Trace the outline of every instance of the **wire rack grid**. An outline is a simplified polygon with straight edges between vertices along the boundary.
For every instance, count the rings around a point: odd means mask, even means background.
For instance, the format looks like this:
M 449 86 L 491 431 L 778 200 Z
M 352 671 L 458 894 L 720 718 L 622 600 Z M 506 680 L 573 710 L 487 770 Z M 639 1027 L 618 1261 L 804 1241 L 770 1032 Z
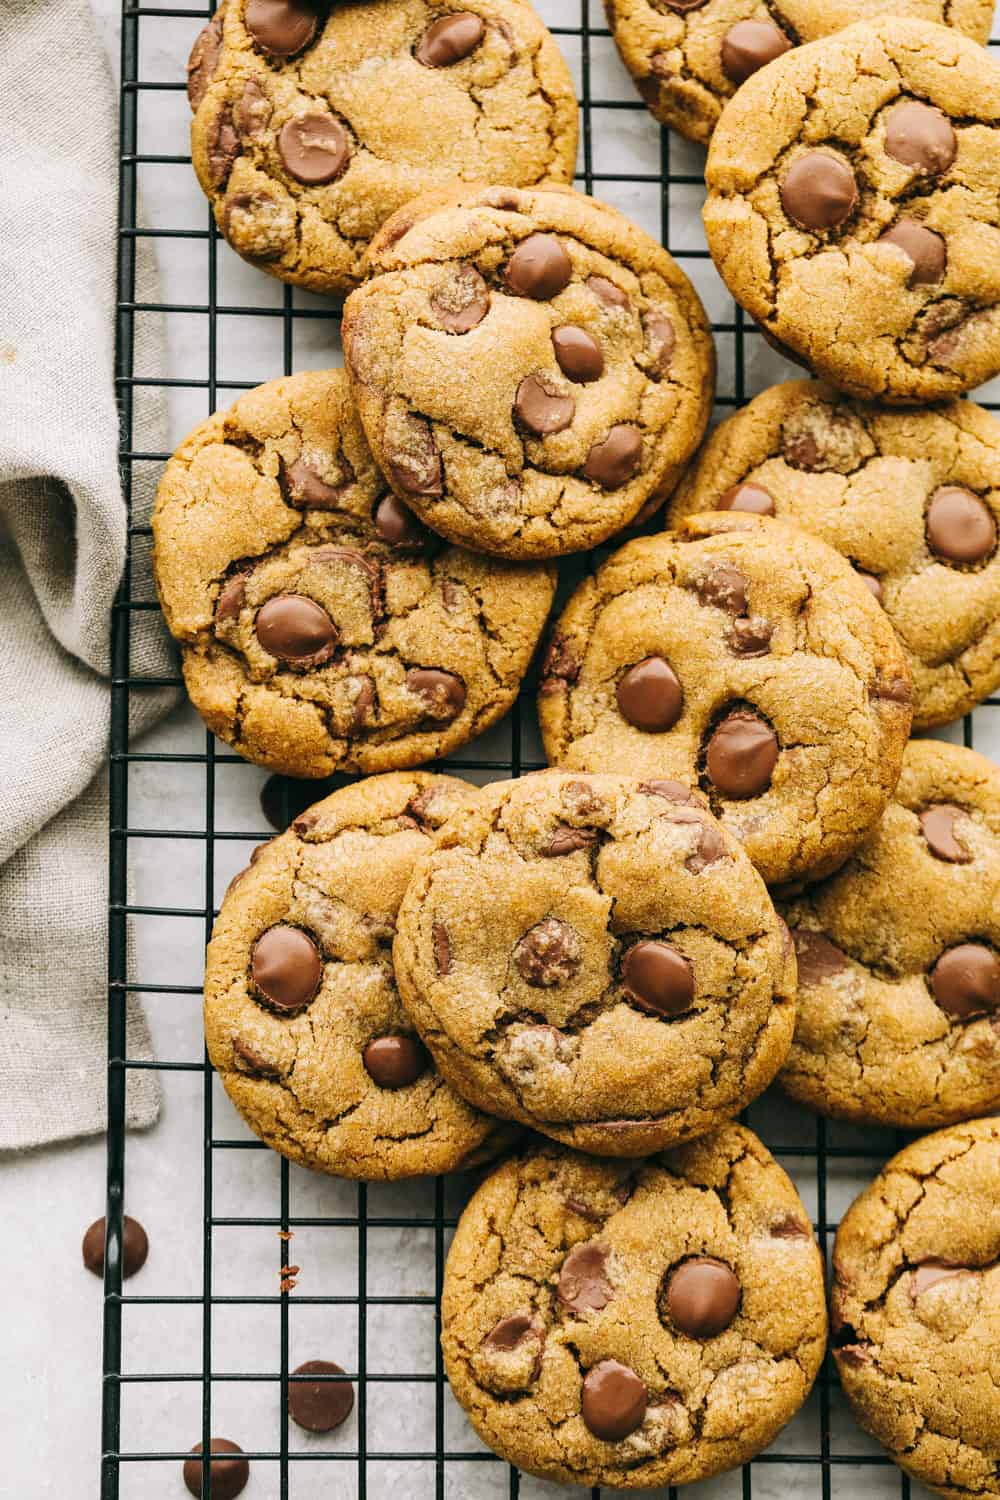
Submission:
M 479 1445 L 449 1395 L 436 1338 L 436 1308 L 449 1236 L 471 1184 L 462 1178 L 383 1186 L 317 1180 L 267 1151 L 233 1114 L 200 1047 L 151 1063 L 129 1055 L 125 996 L 139 993 L 155 1021 L 158 1007 L 186 1016 L 193 1039 L 200 1016 L 200 976 L 174 957 L 182 929 L 198 952 L 208 938 L 225 881 L 267 831 L 257 802 L 262 777 L 189 719 L 176 734 L 130 745 L 129 711 L 135 695 L 176 682 L 133 671 L 130 629 L 137 612 L 158 607 L 138 580 L 137 558 L 149 549 L 149 526 L 130 524 L 131 559 L 113 612 L 109 916 L 108 1131 L 108 1248 L 104 1299 L 101 1500 L 169 1500 L 185 1493 L 178 1470 L 192 1443 L 222 1434 L 240 1441 L 252 1464 L 247 1500 L 498 1500 L 502 1496 L 533 1500 L 584 1493 L 519 1475 Z M 172 441 L 238 392 L 282 373 L 341 362 L 335 305 L 277 284 L 240 264 L 220 239 L 194 180 L 187 151 L 183 62 L 208 6 L 122 2 L 121 46 L 121 182 L 117 382 L 122 418 L 121 467 L 128 497 L 150 487 L 168 455 L 135 446 L 144 401 L 166 401 Z M 581 106 L 580 187 L 619 206 L 667 245 L 691 276 L 710 311 L 719 355 L 718 408 L 735 408 L 769 383 L 796 373 L 767 348 L 715 277 L 700 228 L 703 153 L 654 126 L 617 61 L 604 20 L 591 0 L 550 0 L 540 7 L 575 74 Z M 828 1362 L 809 1403 L 770 1450 L 733 1474 L 689 1488 L 690 1500 L 838 1500 L 910 1496 L 910 1482 L 852 1425 Z M 130 1073 L 152 1066 L 163 1084 L 168 1121 L 184 1114 L 192 1125 L 170 1163 L 181 1202 L 161 1206 L 189 1218 L 192 1236 L 154 1294 L 122 1288 L 120 1223 L 126 1200 L 125 1092 Z M 836 1127 L 767 1096 L 747 1116 L 798 1183 L 827 1255 L 839 1213 L 903 1139 L 894 1133 Z M 304 1352 L 343 1364 L 356 1390 L 355 1414 L 330 1438 L 304 1439 L 287 1419 L 287 1383 Z M 542 765 L 528 682 L 521 704 L 490 734 L 449 761 L 449 768 L 482 783 Z M 142 239 L 155 242 L 164 278 L 160 302 L 137 301 L 137 253 Z M 163 318 L 169 351 L 165 368 L 143 368 L 138 351 L 143 318 Z M 974 715 L 977 747 L 997 755 L 1000 745 L 1000 698 Z M 289 1259 L 307 1261 L 332 1270 L 291 1292 L 279 1291 L 280 1268 Z M 196 814 L 147 819 L 150 777 Z M 147 1144 L 127 1148 L 141 1175 L 155 1177 L 158 1131 Z M 188 904 L 172 904 L 171 859 L 182 863 Z M 136 935 L 144 921 L 157 923 L 159 947 Z M 973 715 L 949 735 L 973 744 Z M 138 863 L 147 877 L 139 900 L 131 894 Z M 297 790 L 286 783 L 278 794 L 288 812 Z

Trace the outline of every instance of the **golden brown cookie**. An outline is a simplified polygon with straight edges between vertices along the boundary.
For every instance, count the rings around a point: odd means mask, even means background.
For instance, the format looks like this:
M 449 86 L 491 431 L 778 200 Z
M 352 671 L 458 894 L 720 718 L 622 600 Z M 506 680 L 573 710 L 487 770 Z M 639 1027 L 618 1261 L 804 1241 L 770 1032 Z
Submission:
M 762 882 L 737 842 L 719 827 L 699 795 L 668 780 L 633 781 L 617 776 L 581 776 L 551 771 L 488 787 L 477 802 L 459 810 L 415 872 L 400 912 L 394 959 L 401 996 L 445 1077 L 471 1102 L 573 1146 L 603 1155 L 635 1157 L 701 1134 L 737 1113 L 766 1087 L 786 1055 L 793 1028 L 794 963 L 790 944 Z
M 399 999 L 390 951 L 399 904 L 416 860 L 429 847 L 435 832 L 455 810 L 476 801 L 477 789 L 452 778 L 411 771 L 378 777 L 342 788 L 298 817 L 289 830 L 258 850 L 252 864 L 231 883 L 216 922 L 207 955 L 204 1016 L 208 1053 L 232 1101 L 257 1135 L 291 1159 L 336 1175 L 375 1180 L 446 1172 L 491 1154 L 511 1133 L 455 1096 L 436 1070 Z
M 996 164 L 1000 141 L 1000 66 L 970 38 L 927 21 L 889 16 L 855 25 L 787 53 L 748 80 L 726 107 L 711 142 L 706 171 L 708 194 L 703 216 L 712 258 L 738 303 L 812 372 L 851 394 L 898 404 L 922 403 L 961 394 L 1000 373 L 1000 203 L 996 189 Z
M 551 1146 L 507 1161 L 482 1184 L 462 1215 L 447 1262 L 442 1299 L 442 1342 L 448 1380 L 479 1436 L 500 1455 L 528 1472 L 569 1483 L 634 1488 L 683 1484 L 735 1467 L 765 1448 L 804 1402 L 819 1367 L 827 1340 L 822 1264 L 806 1212 L 789 1178 L 750 1130 L 731 1124 L 694 1143 L 635 1164 L 601 1162 Z
M 461 10 L 435 0 L 359 0 L 355 3 L 320 4 L 317 0 L 232 0 L 196 40 L 189 68 L 193 164 L 221 232 L 239 254 L 273 275 L 320 292 L 345 292 L 360 281 L 366 245 L 387 217 L 420 193 L 457 178 L 526 184 L 572 180 L 576 156 L 577 108 L 572 81 L 555 43 L 527 0 L 463 0 Z
M 569 189 L 485 188 L 432 196 L 410 205 L 385 226 L 370 250 L 371 278 L 347 302 L 343 326 L 345 353 L 363 423 L 376 458 L 397 492 L 436 532 L 476 549 L 517 558 L 558 556 L 598 544 L 665 496 L 705 429 L 714 381 L 714 353 L 705 313 L 690 282 L 665 250 L 616 211 Z
M 744 513 L 693 516 L 678 532 L 631 541 L 610 557 L 573 595 L 557 623 L 546 658 L 538 701 L 541 729 L 549 762 L 577 771 L 610 767 L 634 777 L 671 777 L 703 790 L 726 830 L 738 837 L 769 884 L 830 872 L 848 856 L 880 816 L 897 780 L 911 715 L 909 673 L 902 650 L 884 612 L 845 561 L 830 547 L 797 527 Z
M 944 723 L 967 712 L 1000 684 L 1000 424 L 982 408 L 963 400 L 919 412 L 856 402 L 815 381 L 792 381 L 768 389 L 715 429 L 679 485 L 668 510 L 668 524 L 675 526 L 693 513 L 724 508 L 770 514 L 807 528 L 849 558 L 886 612 L 906 652 L 914 684 L 914 727 Z
M 1000 1120 L 994 1117 L 942 1130 L 904 1148 L 855 1201 L 841 1223 L 835 1243 L 832 1318 L 835 1358 L 842 1385 L 859 1420 L 911 1477 L 953 1500 L 996 1500 L 1000 1493 L 1000 1402 L 997 1395 L 997 1352 L 1000 1329 Z
M 386 488 L 367 447 L 342 370 L 296 374 L 255 389 L 193 431 L 169 462 L 159 488 L 153 520 L 157 585 L 170 631 L 181 642 L 186 689 L 210 728 L 250 760 L 296 777 L 322 777 L 336 770 L 386 771 L 429 760 L 463 744 L 501 717 L 513 701 L 546 619 L 555 584 L 553 571 L 543 566 L 514 566 L 441 545 Z

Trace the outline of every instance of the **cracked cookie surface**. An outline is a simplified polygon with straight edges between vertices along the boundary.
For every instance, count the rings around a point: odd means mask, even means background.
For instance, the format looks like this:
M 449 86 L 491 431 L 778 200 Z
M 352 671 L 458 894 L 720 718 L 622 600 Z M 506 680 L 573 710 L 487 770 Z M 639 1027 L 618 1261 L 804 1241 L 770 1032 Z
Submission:
M 463 1212 L 448 1258 L 442 1297 L 442 1344 L 449 1383 L 480 1437 L 502 1456 L 529 1472 L 564 1481 L 638 1488 L 691 1482 L 739 1465 L 768 1445 L 805 1400 L 823 1357 L 826 1325 L 822 1264 L 807 1214 L 791 1182 L 757 1138 L 741 1126 L 729 1125 L 691 1144 L 635 1164 L 601 1162 L 553 1147 L 511 1159 L 490 1175 Z
M 576 590 L 554 628 L 537 701 L 543 738 L 550 763 L 581 771 L 608 766 L 638 777 L 671 777 L 704 790 L 724 827 L 738 838 L 769 884 L 830 872 L 845 859 L 880 816 L 896 782 L 910 723 L 910 678 L 904 655 L 884 612 L 842 557 L 802 529 L 770 519 L 732 512 L 691 517 L 680 530 L 627 543 Z
M 204 1018 L 208 1052 L 233 1103 L 258 1136 L 294 1161 L 337 1175 L 373 1180 L 446 1172 L 488 1155 L 508 1138 L 509 1130 L 467 1105 L 441 1078 L 401 1004 L 393 973 L 391 946 L 399 904 L 415 862 L 448 816 L 477 797 L 477 789 L 453 778 L 413 772 L 389 774 L 344 787 L 299 816 L 288 831 L 257 850 L 251 865 L 232 882 L 216 922 L 207 955 Z
M 384 771 L 427 761 L 465 743 L 500 717 L 513 702 L 543 627 L 556 585 L 551 568 L 503 563 L 441 544 L 388 492 L 365 441 L 342 370 L 298 374 L 259 387 L 196 429 L 176 451 L 161 480 L 153 519 L 156 579 L 168 626 L 181 645 L 186 689 L 210 728 L 250 760 L 296 777 L 322 777 L 336 770 Z
M 1000 373 L 1000 204 L 996 189 L 996 161 L 1000 143 L 1000 68 L 980 46 L 952 29 L 893 15 L 857 25 L 785 54 L 742 86 L 726 107 L 712 138 L 706 169 L 707 198 L 703 215 L 711 255 L 734 297 L 797 361 L 852 395 L 906 404 L 957 396 Z
M 455 177 L 525 183 L 572 180 L 576 155 L 577 105 L 570 75 L 550 34 L 526 0 L 472 0 L 453 10 L 439 0 L 370 0 L 330 6 L 307 0 L 232 0 L 195 42 L 188 82 L 196 112 L 192 126 L 192 162 L 224 236 L 239 254 L 275 276 L 319 292 L 345 292 L 360 281 L 367 244 L 383 222 L 411 198 Z
M 705 429 L 714 380 L 714 353 L 704 311 L 691 284 L 667 252 L 616 211 L 569 189 L 480 188 L 431 196 L 410 205 L 385 226 L 371 248 L 371 278 L 346 304 L 343 331 L 346 358 L 363 424 L 380 466 L 401 498 L 441 535 L 483 551 L 520 558 L 557 556 L 598 544 L 665 496 Z
M 915 729 L 948 722 L 967 712 L 1000 685 L 1000 423 L 982 408 L 964 400 L 917 412 L 846 399 L 820 381 L 791 381 L 766 390 L 713 431 L 669 503 L 668 524 L 677 525 L 690 515 L 718 507 L 762 509 L 813 532 L 851 561 L 884 608 L 902 643 L 913 676 Z
M 841 1382 L 859 1421 L 911 1476 L 952 1500 L 995 1500 L 1000 1494 L 1000 1411 L 997 1354 L 1000 1319 L 1000 1119 L 989 1118 L 939 1131 L 910 1145 L 893 1158 L 872 1185 L 857 1198 L 842 1221 L 835 1242 L 831 1318 L 835 1358 Z
M 401 909 L 393 955 L 402 999 L 447 1079 L 474 1104 L 598 1155 L 636 1156 L 694 1137 L 734 1115 L 767 1086 L 786 1055 L 793 1027 L 794 962 L 790 944 L 762 882 L 737 842 L 721 830 L 700 796 L 669 780 L 641 783 L 616 776 L 581 776 L 548 771 L 487 788 L 475 804 L 459 810 L 415 872 Z
M 798 1004 L 795 1040 L 779 1081 L 791 1096 L 823 1113 L 855 1121 L 919 1129 L 947 1124 L 1000 1109 L 1000 769 L 981 756 L 957 746 L 926 740 L 907 745 L 900 781 L 887 810 L 871 836 L 839 872 L 782 907 L 798 953 Z
M 691 140 L 707 145 L 725 103 L 751 75 L 793 47 L 819 39 L 860 20 L 873 18 L 881 12 L 948 24 L 983 45 L 988 41 L 993 10 L 992 0 L 836 0 L 832 4 L 812 0 L 605 0 L 608 22 L 622 58 L 654 118 Z

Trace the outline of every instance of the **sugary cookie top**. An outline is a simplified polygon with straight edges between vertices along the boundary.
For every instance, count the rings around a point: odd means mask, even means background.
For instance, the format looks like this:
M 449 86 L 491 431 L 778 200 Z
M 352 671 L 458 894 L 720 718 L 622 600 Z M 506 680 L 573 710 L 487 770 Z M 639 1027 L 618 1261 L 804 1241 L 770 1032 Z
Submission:
M 213 728 L 249 758 L 294 776 L 323 776 L 337 769 L 384 770 L 426 761 L 469 739 L 502 714 L 513 699 L 542 629 L 555 586 L 551 569 L 497 563 L 439 543 L 388 490 L 371 457 L 341 370 L 300 374 L 262 385 L 196 429 L 174 454 L 161 481 L 154 518 L 156 579 L 168 624 L 184 648 L 185 677 L 192 699 Z
M 194 164 L 204 190 L 213 201 L 220 230 L 238 252 L 280 277 L 322 291 L 346 291 L 360 279 L 366 245 L 388 216 L 419 193 L 455 178 L 525 183 L 571 180 L 575 162 L 578 112 L 570 75 L 553 40 L 526 0 L 472 0 L 457 11 L 436 0 L 362 0 L 353 4 L 318 5 L 311 0 L 229 0 L 220 26 L 218 16 L 197 41 L 188 73 L 196 110 L 192 133 Z
M 720 829 L 699 795 L 669 780 L 638 783 L 614 776 L 579 776 L 551 771 L 488 787 L 476 803 L 460 810 L 416 870 L 402 906 L 394 955 L 402 996 L 445 1075 L 472 1102 L 598 1154 L 634 1156 L 690 1137 L 735 1114 L 766 1085 L 785 1056 L 794 1019 L 787 997 L 795 982 L 790 946 L 762 882 L 738 844 Z
M 1000 209 L 996 189 L 996 163 L 1000 142 L 1000 68 L 981 47 L 948 27 L 894 16 L 859 24 L 789 52 L 747 82 L 726 108 L 711 143 L 706 172 L 709 194 L 703 214 L 711 253 L 731 292 L 768 332 L 820 375 L 852 394 L 911 404 L 958 395 L 1000 372 Z
M 386 775 L 343 788 L 299 816 L 288 831 L 258 850 L 251 865 L 232 882 L 219 914 L 208 951 L 205 986 L 205 1028 L 210 1057 L 235 1105 L 263 1140 L 294 1159 L 342 1176 L 386 1179 L 452 1170 L 488 1143 L 496 1125 L 457 1097 L 438 1074 L 399 999 L 390 955 L 398 908 L 414 864 L 448 816 L 477 797 L 476 789 L 452 778 L 416 772 Z
M 791 1094 L 823 1112 L 858 1120 L 916 1128 L 949 1123 L 1000 1108 L 1000 769 L 964 748 L 927 740 L 911 742 L 906 748 L 899 786 L 873 834 L 840 871 L 783 908 L 799 955 L 799 1005 L 795 1041 L 780 1080 Z
M 949 721 L 968 711 L 1000 683 L 1000 426 L 985 410 L 964 400 L 917 412 L 853 401 L 818 381 L 793 381 L 770 388 L 716 428 L 677 489 L 669 507 L 668 524 L 675 526 L 692 514 L 717 508 L 750 509 L 802 525 L 848 557 L 885 610 L 903 645 L 914 681 L 914 723 L 917 728 Z
M 665 250 L 611 208 L 567 189 L 490 188 L 432 195 L 406 207 L 383 229 L 370 250 L 371 279 L 347 301 L 343 329 L 346 356 L 365 430 L 378 460 L 397 492 L 439 533 L 484 550 L 511 556 L 552 556 L 582 549 L 603 540 L 665 494 L 705 429 L 714 375 L 712 344 L 703 310 L 692 286 Z
M 442 1300 L 442 1341 L 449 1381 L 477 1431 L 492 1448 L 530 1472 L 580 1484 L 665 1485 L 693 1481 L 733 1466 L 769 1443 L 806 1397 L 822 1358 L 826 1329 L 822 1268 L 808 1216 L 790 1180 L 753 1134 L 734 1124 L 685 1147 L 634 1164 L 602 1162 L 552 1147 L 504 1163 L 475 1194 L 460 1221 L 447 1263 Z
M 692 517 L 681 530 L 627 543 L 577 589 L 556 625 L 543 670 L 538 711 L 547 754 L 551 763 L 582 771 L 610 765 L 628 775 L 672 777 L 703 790 L 724 827 L 738 838 L 769 883 L 832 870 L 850 853 L 882 811 L 896 781 L 910 722 L 910 679 L 902 651 L 885 615 L 845 561 L 822 541 L 779 521 L 734 512 Z
M 997 1401 L 997 1333 L 1000 1326 L 1000 1120 L 990 1117 L 925 1136 L 900 1152 L 854 1203 L 840 1225 L 835 1245 L 832 1326 L 835 1356 L 841 1381 L 860 1421 L 910 1474 L 952 1500 L 1000 1496 L 1000 1406 Z

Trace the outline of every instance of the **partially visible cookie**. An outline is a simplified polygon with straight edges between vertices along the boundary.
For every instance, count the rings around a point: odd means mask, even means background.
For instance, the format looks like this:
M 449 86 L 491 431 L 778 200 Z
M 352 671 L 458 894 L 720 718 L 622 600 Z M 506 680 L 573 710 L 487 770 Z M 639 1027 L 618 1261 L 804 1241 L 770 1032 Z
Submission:
M 459 810 L 415 871 L 400 912 L 393 957 L 402 999 L 447 1079 L 472 1103 L 587 1151 L 610 1156 L 638 1156 L 704 1133 L 738 1112 L 767 1086 L 786 1055 L 793 1028 L 794 963 L 790 944 L 761 880 L 737 842 L 720 828 L 699 795 L 668 779 L 638 782 L 612 775 L 583 776 L 549 771 L 488 787 L 477 802 Z
M 390 955 L 398 908 L 414 864 L 450 814 L 476 800 L 476 788 L 448 777 L 412 772 L 377 777 L 342 788 L 300 816 L 288 831 L 261 848 L 253 862 L 230 886 L 216 922 L 207 954 L 204 1019 L 209 1056 L 234 1104 L 258 1136 L 294 1161 L 342 1176 L 375 1180 L 446 1172 L 490 1154 L 510 1133 L 456 1096 L 437 1072 L 399 998 Z
M 195 429 L 175 453 L 161 479 L 153 521 L 156 579 L 168 626 L 182 647 L 185 682 L 192 700 L 212 730 L 250 760 L 296 777 L 323 777 L 337 770 L 385 771 L 428 761 L 468 741 L 500 717 L 513 702 L 545 621 L 556 583 L 551 568 L 509 565 L 441 545 L 387 489 L 369 453 L 342 370 L 288 376 L 258 388 Z
M 1000 1404 L 997 1397 L 997 1347 L 1000 1324 L 1000 1121 L 995 1117 L 953 1127 L 918 1140 L 897 1154 L 845 1214 L 835 1240 L 832 1303 L 833 1351 L 842 1385 L 858 1419 L 910 1476 L 952 1500 L 1000 1498 Z
M 798 361 L 849 394 L 899 404 L 919 404 L 959 395 L 1000 373 L 1000 202 L 996 190 L 996 164 L 1000 143 L 1000 68 L 987 51 L 953 29 L 892 14 L 860 23 L 786 53 L 747 81 L 727 104 L 711 141 L 706 170 L 708 197 L 702 212 L 712 258 L 735 299 Z
M 778 1081 L 790 1095 L 822 1113 L 859 1122 L 924 1130 L 1000 1109 L 1000 769 L 972 751 L 926 739 L 906 746 L 900 783 L 873 834 L 839 872 L 781 908 L 791 928 L 798 955 L 798 1011 L 794 1044 Z
M 805 527 L 847 556 L 888 614 L 906 653 L 914 684 L 914 727 L 945 723 L 967 712 L 1000 685 L 1000 425 L 988 412 L 966 400 L 914 412 L 846 399 L 821 382 L 795 380 L 764 391 L 713 431 L 676 491 L 669 506 L 668 524 L 675 526 L 694 513 L 723 508 L 770 514 Z
M 688 138 L 707 145 L 725 103 L 750 76 L 793 47 L 826 36 L 861 19 L 872 19 L 880 14 L 907 15 L 952 26 L 982 45 L 988 41 L 993 13 L 992 0 L 831 0 L 684 0 L 604 0 L 610 28 L 624 62 L 654 118 Z
M 822 1264 L 805 1208 L 788 1177 L 750 1130 L 730 1124 L 693 1144 L 634 1164 L 601 1162 L 550 1146 L 507 1161 L 480 1187 L 461 1217 L 448 1258 L 442 1297 L 442 1343 L 448 1380 L 480 1438 L 522 1470 L 567 1483 L 643 1488 L 689 1483 L 735 1467 L 768 1445 L 807 1397 L 824 1353 L 826 1325 Z
M 842 557 L 803 529 L 744 513 L 693 516 L 679 531 L 628 542 L 577 589 L 557 622 L 545 662 L 537 704 L 548 761 L 579 772 L 613 767 L 636 778 L 669 777 L 702 789 L 726 830 L 738 837 L 768 883 L 820 876 L 841 864 L 880 816 L 897 780 L 911 715 L 909 673 L 900 645 L 883 611 Z
M 666 250 L 613 209 L 569 189 L 493 187 L 432 195 L 407 206 L 386 225 L 370 249 L 371 278 L 347 301 L 343 325 L 345 354 L 363 424 L 378 462 L 399 496 L 441 535 L 479 550 L 517 558 L 558 556 L 596 545 L 663 498 L 705 429 L 714 381 L 714 353 L 705 313 L 691 284 Z
M 361 280 L 366 246 L 385 219 L 418 194 L 455 178 L 525 183 L 571 180 L 576 162 L 577 108 L 572 81 L 557 46 L 527 0 L 470 0 L 454 11 L 438 0 L 357 0 L 353 3 L 320 4 L 317 0 L 230 0 L 195 42 L 189 67 L 193 164 L 223 235 L 239 254 L 273 275 L 320 292 L 344 293 Z

